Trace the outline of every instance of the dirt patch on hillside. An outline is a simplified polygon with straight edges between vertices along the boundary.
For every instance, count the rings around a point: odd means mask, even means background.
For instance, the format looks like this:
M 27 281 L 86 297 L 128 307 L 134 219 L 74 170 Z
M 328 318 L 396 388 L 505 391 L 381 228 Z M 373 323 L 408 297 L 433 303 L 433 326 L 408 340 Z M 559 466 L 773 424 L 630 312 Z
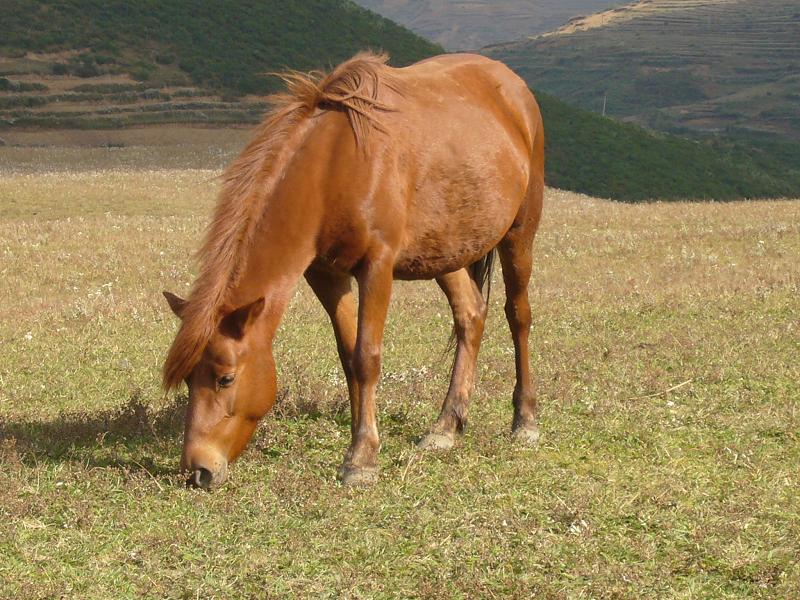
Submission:
M 560 35 L 566 35 L 621 23 L 656 13 L 660 13 L 685 10 L 695 7 L 738 2 L 740 0 L 708 0 L 701 2 L 687 2 L 679 0 L 640 0 L 627 5 L 590 15 L 573 18 L 561 27 L 553 31 L 543 34 L 538 37 L 546 37 Z

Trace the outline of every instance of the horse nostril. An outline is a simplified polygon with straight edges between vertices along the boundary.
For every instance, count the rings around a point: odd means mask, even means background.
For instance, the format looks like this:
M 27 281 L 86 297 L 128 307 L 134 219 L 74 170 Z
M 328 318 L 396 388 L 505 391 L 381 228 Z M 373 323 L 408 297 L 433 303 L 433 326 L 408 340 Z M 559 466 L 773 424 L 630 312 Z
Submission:
M 201 467 L 191 473 L 187 481 L 187 486 L 198 488 L 205 490 L 209 490 L 213 479 L 213 475 L 211 471 Z

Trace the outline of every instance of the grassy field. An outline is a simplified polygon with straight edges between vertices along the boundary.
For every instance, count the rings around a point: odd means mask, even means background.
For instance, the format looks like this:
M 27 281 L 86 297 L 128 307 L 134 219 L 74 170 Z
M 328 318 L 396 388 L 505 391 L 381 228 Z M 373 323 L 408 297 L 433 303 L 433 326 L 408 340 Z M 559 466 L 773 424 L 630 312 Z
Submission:
M 502 314 L 503 288 L 496 280 L 468 432 L 448 455 L 419 454 L 413 443 L 433 420 L 447 385 L 449 358 L 442 356 L 451 324 L 444 298 L 431 282 L 397 284 L 390 315 L 380 396 L 382 480 L 370 489 L 343 489 L 334 478 L 349 436 L 346 397 L 327 318 L 303 283 L 279 333 L 276 352 L 281 390 L 277 409 L 263 423 L 225 488 L 210 494 L 186 490 L 177 472 L 184 397 L 168 398 L 159 389 L 159 366 L 177 325 L 159 294 L 162 288 L 185 293 L 192 278 L 191 251 L 196 247 L 217 187 L 215 176 L 228 151 L 221 149 L 216 158 L 165 145 L 150 149 L 71 150 L 0 148 L 0 597 L 339 598 L 800 598 L 800 299 L 800 201 L 618 204 L 550 189 L 536 251 L 533 352 L 541 403 L 542 442 L 537 451 L 515 447 L 509 439 L 514 356 Z

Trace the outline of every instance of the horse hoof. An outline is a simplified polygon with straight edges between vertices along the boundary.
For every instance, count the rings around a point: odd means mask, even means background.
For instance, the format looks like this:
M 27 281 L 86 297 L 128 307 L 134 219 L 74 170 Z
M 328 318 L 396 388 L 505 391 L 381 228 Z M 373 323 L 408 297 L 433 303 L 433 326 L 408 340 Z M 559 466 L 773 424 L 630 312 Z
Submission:
M 417 444 L 417 448 L 421 450 L 441 451 L 451 449 L 455 443 L 454 436 L 451 434 L 433 433 L 427 433 Z
M 339 471 L 339 475 L 342 485 L 349 487 L 365 487 L 370 486 L 376 483 L 378 479 L 378 469 L 374 467 L 366 468 L 351 466 L 342 466 Z
M 519 427 L 512 432 L 512 439 L 518 444 L 531 447 L 535 447 L 538 445 L 540 438 L 539 428 L 534 425 L 533 426 Z

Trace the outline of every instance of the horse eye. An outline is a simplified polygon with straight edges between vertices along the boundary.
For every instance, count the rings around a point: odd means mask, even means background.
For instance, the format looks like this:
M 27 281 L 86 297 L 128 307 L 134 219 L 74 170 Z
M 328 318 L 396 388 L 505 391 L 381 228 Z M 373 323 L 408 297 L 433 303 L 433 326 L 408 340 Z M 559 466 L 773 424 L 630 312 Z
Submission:
M 230 387 L 233 383 L 236 376 L 232 374 L 228 374 L 220 377 L 217 381 L 218 386 L 221 388 L 225 388 Z

